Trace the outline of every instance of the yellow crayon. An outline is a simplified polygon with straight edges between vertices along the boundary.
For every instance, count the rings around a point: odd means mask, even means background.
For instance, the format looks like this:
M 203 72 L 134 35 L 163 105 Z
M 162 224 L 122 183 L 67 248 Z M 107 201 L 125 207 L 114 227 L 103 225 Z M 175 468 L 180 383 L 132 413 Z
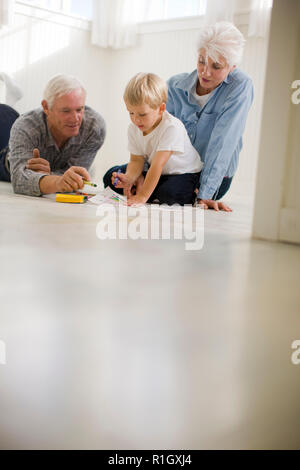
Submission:
M 97 184 L 84 180 L 83 179 L 83 183 L 86 185 L 91 185 L 89 186 L 97 187 Z
M 56 202 L 69 203 L 82 203 L 86 202 L 88 198 L 87 197 L 86 195 L 81 195 L 63 194 L 57 193 L 56 196 Z

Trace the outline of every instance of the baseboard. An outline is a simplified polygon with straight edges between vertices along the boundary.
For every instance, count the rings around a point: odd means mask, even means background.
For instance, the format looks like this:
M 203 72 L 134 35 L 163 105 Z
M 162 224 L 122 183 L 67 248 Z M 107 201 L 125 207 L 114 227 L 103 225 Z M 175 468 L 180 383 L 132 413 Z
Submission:
M 300 244 L 300 209 L 295 209 L 283 208 L 280 212 L 280 217 L 279 238 L 280 240 L 295 243 Z

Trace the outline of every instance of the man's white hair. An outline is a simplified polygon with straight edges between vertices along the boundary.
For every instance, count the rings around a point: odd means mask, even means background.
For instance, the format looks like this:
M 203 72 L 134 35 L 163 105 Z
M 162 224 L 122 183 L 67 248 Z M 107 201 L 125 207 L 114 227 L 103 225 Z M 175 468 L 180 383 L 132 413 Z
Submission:
M 53 77 L 47 84 L 44 91 L 43 99 L 46 100 L 50 109 L 52 108 L 55 100 L 60 97 L 67 94 L 79 89 L 83 90 L 85 97 L 86 95 L 86 90 L 78 79 L 72 76 L 63 74 L 58 74 Z
M 205 26 L 201 32 L 198 41 L 198 54 L 202 48 L 206 50 L 206 59 L 211 58 L 214 62 L 218 62 L 220 56 L 224 58 L 230 67 L 237 65 L 241 62 L 245 43 L 245 39 L 243 35 L 234 24 L 224 21 L 218 22 L 213 25 Z

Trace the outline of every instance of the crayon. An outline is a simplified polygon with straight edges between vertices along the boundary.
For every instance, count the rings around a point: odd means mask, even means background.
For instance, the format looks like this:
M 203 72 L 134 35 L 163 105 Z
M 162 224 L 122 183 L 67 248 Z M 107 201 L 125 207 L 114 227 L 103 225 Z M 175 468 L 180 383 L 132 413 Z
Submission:
M 118 183 L 119 179 L 117 176 L 113 184 L 115 187 L 117 183 Z M 121 172 L 121 169 L 119 169 L 117 173 L 118 174 L 122 173 Z
M 66 194 L 62 194 L 58 193 L 57 195 L 56 193 L 56 202 L 69 203 L 83 203 L 87 201 L 88 199 L 86 195 L 80 195 Z
M 97 184 L 84 180 L 83 179 L 83 183 L 87 185 L 89 185 L 93 187 L 97 187 Z

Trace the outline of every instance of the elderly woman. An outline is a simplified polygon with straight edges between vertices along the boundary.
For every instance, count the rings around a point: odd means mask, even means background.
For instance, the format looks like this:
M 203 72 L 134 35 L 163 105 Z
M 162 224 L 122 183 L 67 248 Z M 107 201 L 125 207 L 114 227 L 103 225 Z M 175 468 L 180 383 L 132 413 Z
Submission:
M 239 154 L 242 148 L 242 136 L 245 126 L 247 117 L 253 98 L 253 87 L 251 79 L 243 72 L 236 67 L 241 60 L 245 41 L 243 35 L 231 22 L 219 22 L 212 26 L 205 27 L 200 34 L 198 45 L 198 58 L 197 69 L 190 74 L 185 73 L 174 76 L 168 80 L 169 92 L 167 107 L 168 111 L 183 122 L 193 145 L 199 153 L 204 164 L 200 177 L 200 182 L 198 196 L 198 202 L 206 208 L 218 210 L 232 211 L 229 207 L 219 201 L 229 189 L 238 164 Z

